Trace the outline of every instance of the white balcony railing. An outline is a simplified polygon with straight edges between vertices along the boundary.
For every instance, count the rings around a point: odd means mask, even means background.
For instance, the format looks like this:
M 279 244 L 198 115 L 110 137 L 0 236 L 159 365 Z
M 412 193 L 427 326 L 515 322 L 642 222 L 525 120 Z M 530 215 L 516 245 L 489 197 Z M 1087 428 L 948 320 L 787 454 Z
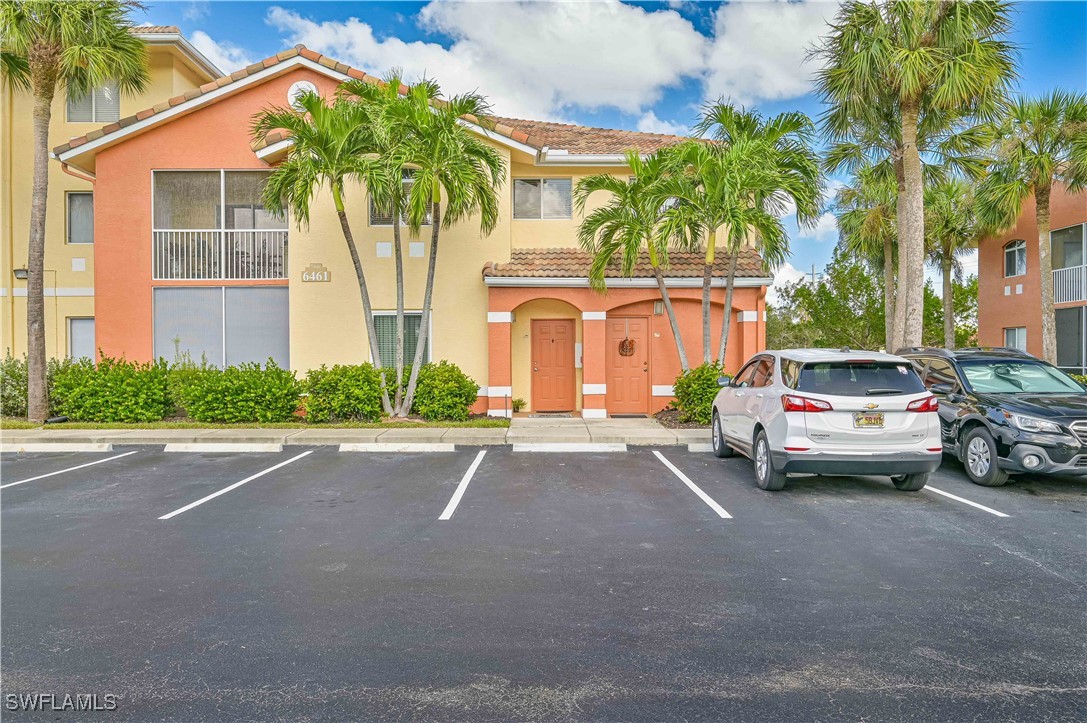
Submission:
M 1083 301 L 1087 300 L 1087 266 L 1076 266 L 1068 268 L 1053 270 L 1054 303 L 1061 303 Z
M 153 231 L 153 280 L 270 280 L 287 278 L 287 249 L 288 231 L 284 230 L 167 230 Z

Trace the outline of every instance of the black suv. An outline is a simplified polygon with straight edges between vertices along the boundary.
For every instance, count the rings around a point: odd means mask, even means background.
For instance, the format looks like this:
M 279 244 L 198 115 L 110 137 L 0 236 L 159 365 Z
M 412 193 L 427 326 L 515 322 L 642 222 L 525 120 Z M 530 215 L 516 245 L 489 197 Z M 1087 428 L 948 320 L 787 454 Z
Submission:
M 944 450 L 961 458 L 970 479 L 978 485 L 998 486 L 1007 482 L 1008 474 L 1018 472 L 1087 475 L 1087 388 L 1049 364 L 1021 351 L 1005 348 L 966 348 L 955 350 L 936 348 L 904 348 L 896 353 L 914 362 L 926 387 L 938 397 Z

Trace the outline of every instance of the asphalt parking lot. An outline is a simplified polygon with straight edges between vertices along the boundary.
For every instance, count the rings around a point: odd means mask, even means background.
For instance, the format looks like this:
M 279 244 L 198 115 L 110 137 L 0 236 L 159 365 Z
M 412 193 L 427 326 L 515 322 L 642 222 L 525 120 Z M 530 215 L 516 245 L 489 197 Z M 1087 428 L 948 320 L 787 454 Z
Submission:
M 186 454 L 133 446 L 112 452 L 5 455 L 0 459 L 3 694 L 116 695 L 116 711 L 23 713 L 3 710 L 6 720 L 919 720 L 1082 720 L 1087 687 L 1084 641 L 1087 630 L 1087 479 L 1014 478 L 1004 489 L 971 485 L 956 463 L 947 461 L 922 493 L 899 493 L 886 478 L 800 478 L 776 494 L 756 489 L 750 462 L 660 446 L 610 454 L 516 453 L 505 447 L 425 454 L 342 453 L 329 446 L 263 454 Z

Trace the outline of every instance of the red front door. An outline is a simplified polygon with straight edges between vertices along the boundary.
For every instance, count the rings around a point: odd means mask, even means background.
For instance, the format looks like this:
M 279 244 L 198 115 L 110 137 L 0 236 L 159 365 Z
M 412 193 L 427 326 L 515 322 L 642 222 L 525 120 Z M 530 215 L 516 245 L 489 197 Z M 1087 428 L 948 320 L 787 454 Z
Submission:
M 649 410 L 650 384 L 648 319 L 644 317 L 608 317 L 606 323 L 606 404 L 609 414 L 647 414 Z
M 532 321 L 532 409 L 537 412 L 572 411 L 576 405 L 574 360 L 575 324 L 574 319 L 537 319 Z

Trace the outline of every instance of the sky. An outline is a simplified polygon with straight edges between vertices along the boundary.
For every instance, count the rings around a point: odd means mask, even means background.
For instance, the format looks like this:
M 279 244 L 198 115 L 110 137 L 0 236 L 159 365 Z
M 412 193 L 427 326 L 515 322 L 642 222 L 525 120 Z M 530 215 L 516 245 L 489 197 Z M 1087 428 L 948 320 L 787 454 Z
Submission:
M 222 2 L 189 0 L 149 3 L 138 22 L 178 26 L 196 47 L 227 73 L 299 43 L 375 75 L 400 67 L 409 79 L 425 76 L 437 80 L 447 94 L 477 90 L 489 99 L 497 115 L 654 132 L 686 134 L 704 103 L 722 98 L 771 115 L 797 109 L 817 120 L 824 107 L 813 90 L 813 75 L 819 67 L 807 57 L 838 7 L 835 1 L 770 0 L 623 2 L 616 0 L 569 0 L 565 2 Z M 1019 47 L 1019 76 L 1015 91 L 1033 96 L 1058 87 L 1087 93 L 1087 0 L 1027 1 L 1015 4 L 1011 41 Z M 828 211 L 813 228 L 799 229 L 794 218 L 787 218 L 793 256 L 777 273 L 778 285 L 824 267 L 838 239 L 833 217 Z M 842 177 L 828 179 L 829 194 L 842 184 Z M 965 271 L 976 272 L 976 259 L 966 259 Z

